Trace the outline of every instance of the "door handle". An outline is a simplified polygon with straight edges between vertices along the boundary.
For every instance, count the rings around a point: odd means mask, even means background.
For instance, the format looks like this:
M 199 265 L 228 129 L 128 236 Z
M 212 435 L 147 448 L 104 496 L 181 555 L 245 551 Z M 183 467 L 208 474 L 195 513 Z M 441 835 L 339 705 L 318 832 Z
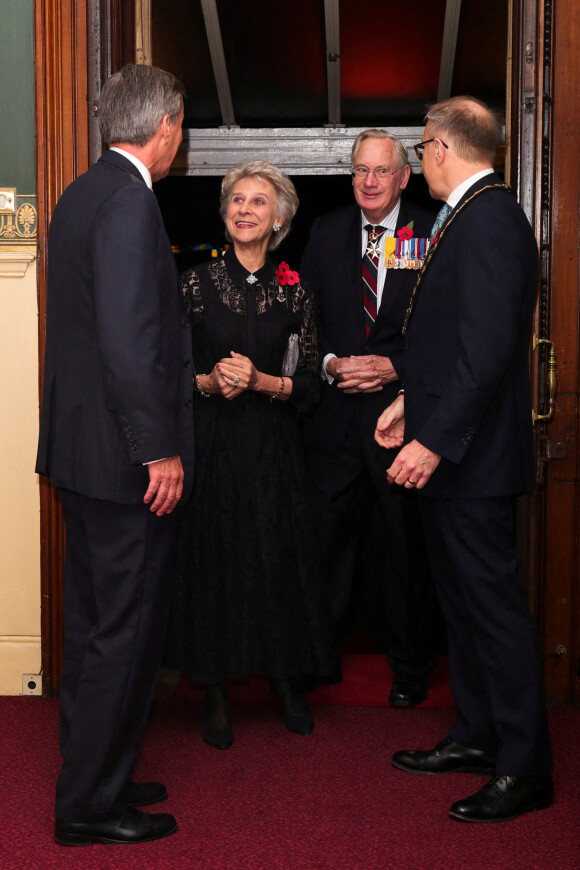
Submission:
M 532 408 L 532 418 L 533 424 L 540 422 L 548 422 L 553 419 L 555 408 L 556 384 L 556 374 L 557 364 L 554 343 L 547 339 L 539 339 L 535 333 L 532 340 L 532 350 L 536 350 L 538 346 L 543 345 L 549 346 L 547 361 L 548 406 L 548 411 L 544 414 L 539 414 Z

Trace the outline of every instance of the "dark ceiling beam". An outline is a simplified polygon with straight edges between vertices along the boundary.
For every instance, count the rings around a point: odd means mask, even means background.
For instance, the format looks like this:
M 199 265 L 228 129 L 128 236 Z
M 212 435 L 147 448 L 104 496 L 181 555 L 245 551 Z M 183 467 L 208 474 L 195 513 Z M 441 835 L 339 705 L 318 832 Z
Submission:
M 446 99 L 451 95 L 451 90 L 457 42 L 458 29 L 461 7 L 461 0 L 447 0 L 446 7 L 442 47 L 437 99 L 438 101 Z
M 325 0 L 326 63 L 327 67 L 328 113 L 328 124 L 335 126 L 341 124 L 340 59 L 340 37 L 339 4 L 338 0 Z
M 216 0 L 201 0 L 207 36 L 223 123 L 226 126 L 235 126 L 235 119 L 224 52 Z

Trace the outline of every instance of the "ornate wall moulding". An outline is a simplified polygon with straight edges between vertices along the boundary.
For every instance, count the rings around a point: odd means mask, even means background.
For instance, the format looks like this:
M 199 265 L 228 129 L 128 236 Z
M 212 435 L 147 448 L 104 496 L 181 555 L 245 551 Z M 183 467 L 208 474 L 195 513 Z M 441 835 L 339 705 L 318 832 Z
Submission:
M 11 251 L 0 249 L 0 278 L 23 278 L 26 273 L 28 267 L 36 258 L 36 252 L 24 250 L 16 251 Z
M 16 195 L 14 209 L 9 213 L 0 211 L 0 251 L 7 246 L 13 247 L 23 245 L 36 245 L 37 233 L 37 220 L 36 197 L 32 195 Z

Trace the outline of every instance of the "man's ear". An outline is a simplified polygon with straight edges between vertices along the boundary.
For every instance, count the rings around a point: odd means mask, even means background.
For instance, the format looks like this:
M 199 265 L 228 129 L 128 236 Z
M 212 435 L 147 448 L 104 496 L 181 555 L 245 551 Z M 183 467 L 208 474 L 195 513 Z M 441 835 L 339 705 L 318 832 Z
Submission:
M 438 138 L 435 138 L 434 144 L 435 148 L 435 159 L 437 164 L 440 165 L 442 161 L 443 161 L 445 157 L 445 153 L 447 149 L 443 146 Z
M 165 114 L 162 119 L 159 126 L 158 130 L 162 135 L 165 140 L 168 140 L 170 135 L 171 123 L 170 114 Z

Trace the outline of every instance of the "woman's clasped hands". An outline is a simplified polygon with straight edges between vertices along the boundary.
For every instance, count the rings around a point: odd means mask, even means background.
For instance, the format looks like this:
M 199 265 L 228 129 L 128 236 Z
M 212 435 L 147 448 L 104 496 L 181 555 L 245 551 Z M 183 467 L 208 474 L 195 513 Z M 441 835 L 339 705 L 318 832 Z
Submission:
M 246 390 L 255 390 L 259 388 L 260 374 L 249 358 L 232 350 L 231 357 L 222 358 L 215 366 L 211 373 L 215 384 L 222 396 L 228 399 L 233 399 Z

